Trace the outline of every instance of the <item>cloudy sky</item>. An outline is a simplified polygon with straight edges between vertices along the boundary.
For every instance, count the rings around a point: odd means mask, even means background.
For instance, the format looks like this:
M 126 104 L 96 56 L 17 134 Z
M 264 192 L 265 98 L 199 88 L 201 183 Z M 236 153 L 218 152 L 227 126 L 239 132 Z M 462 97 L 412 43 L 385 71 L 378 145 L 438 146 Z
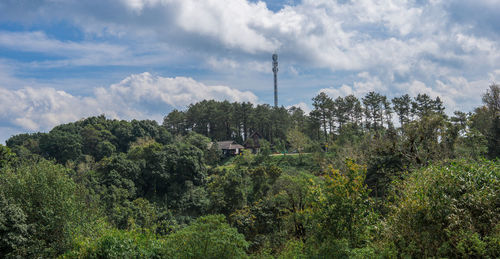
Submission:
M 159 121 L 173 108 L 183 109 L 190 103 L 205 99 L 273 103 L 271 53 L 278 51 L 280 64 L 279 80 L 280 106 L 300 105 L 306 109 L 310 108 L 311 98 L 323 90 L 333 97 L 351 94 L 361 97 L 369 91 L 376 91 L 391 97 L 405 94 L 425 93 L 442 98 L 449 112 L 456 110 L 469 111 L 481 103 L 481 95 L 491 83 L 500 81 L 500 0 L 271 0 L 265 1 L 227 0 L 0 0 L 0 144 L 12 134 L 23 132 L 49 131 L 55 125 L 94 115 L 105 114 L 110 118 L 131 119 L 155 119 Z

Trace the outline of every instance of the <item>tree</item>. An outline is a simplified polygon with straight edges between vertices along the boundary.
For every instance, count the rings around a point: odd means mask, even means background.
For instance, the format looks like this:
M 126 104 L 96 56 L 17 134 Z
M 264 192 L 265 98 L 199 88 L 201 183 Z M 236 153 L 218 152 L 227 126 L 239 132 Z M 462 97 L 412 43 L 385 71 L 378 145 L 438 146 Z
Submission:
M 481 160 L 477 161 L 456 160 L 427 167 L 412 173 L 396 185 L 395 203 L 384 224 L 386 228 L 384 235 L 389 243 L 396 251 L 395 257 L 425 258 L 429 257 L 438 258 L 497 258 L 500 254 L 499 234 L 500 228 L 499 221 L 500 209 L 498 205 L 500 201 L 500 163 L 496 161 Z
M 332 122 L 331 124 L 332 116 L 332 112 L 334 104 L 333 100 L 329 97 L 323 92 L 322 92 L 312 99 L 314 108 L 313 112 L 318 118 L 322 126 L 324 135 L 324 139 L 325 143 L 328 142 L 328 124 L 330 127 L 330 132 L 332 129 Z
M 222 213 L 228 216 L 237 209 L 241 209 L 247 202 L 247 198 L 248 194 L 247 187 L 249 181 L 246 170 L 222 169 L 209 176 L 207 182 L 207 189 L 210 199 L 210 211 L 213 213 Z
M 304 134 L 302 133 L 298 127 L 297 127 L 290 129 L 287 135 L 287 139 L 290 144 L 292 150 L 296 150 L 299 154 L 300 157 L 305 148 L 309 145 L 310 141 L 308 137 Z
M 124 230 L 119 230 L 103 226 L 106 228 L 100 230 L 100 235 L 93 239 L 85 238 L 81 238 L 85 241 L 81 242 L 70 251 L 63 255 L 63 258 L 166 258 L 163 252 L 164 240 L 159 239 L 153 234 L 146 231 L 134 230 L 130 231 Z
M 338 126 L 339 130 L 341 129 L 343 125 L 347 122 L 348 118 L 346 117 L 348 116 L 347 113 L 348 109 L 347 104 L 343 98 L 339 96 L 335 99 L 334 104 L 335 110 L 334 108 L 333 115 L 335 116 L 338 123 Z
M 10 204 L 16 204 L 12 209 L 19 213 L 24 212 L 25 218 L 20 214 L 16 216 L 18 223 L 23 224 L 23 222 L 30 226 L 30 236 L 19 256 L 33 256 L 54 257 L 64 252 L 72 246 L 74 233 L 93 220 L 94 216 L 90 216 L 87 208 L 95 205 L 86 203 L 85 190 L 81 187 L 76 185 L 69 176 L 70 171 L 62 166 L 45 160 L 24 163 L 15 168 L 9 167 L 5 168 L 0 175 L 0 188 Z
M 296 238 L 305 238 L 306 236 L 304 217 L 308 203 L 308 195 L 311 179 L 315 178 L 314 176 L 304 172 L 300 172 L 295 174 L 282 174 L 271 188 L 271 198 L 276 207 L 278 208 L 281 213 L 281 218 L 285 218 L 286 229 L 290 235 Z
M 243 258 L 247 255 L 245 252 L 249 245 L 245 240 L 243 235 L 226 223 L 226 218 L 222 215 L 212 215 L 201 217 L 187 227 L 172 234 L 167 237 L 162 255 L 168 258 L 228 258 Z
M 186 114 L 183 112 L 179 111 L 175 109 L 169 113 L 164 119 L 162 124 L 165 128 L 171 132 L 176 135 L 183 134 L 186 132 Z
M 489 128 L 485 130 L 488 141 L 488 154 L 490 158 L 500 157 L 500 85 L 492 84 L 482 98 L 483 102 L 487 108 L 488 114 L 491 121 Z
M 40 139 L 40 147 L 42 154 L 47 158 L 55 158 L 59 162 L 63 164 L 70 160 L 77 160 L 82 153 L 82 143 L 80 135 L 73 133 L 60 129 L 55 128 L 48 133 L 50 134 L 43 135 Z
M 313 183 L 310 190 L 308 197 L 310 204 L 309 214 L 306 215 L 307 221 L 307 233 L 310 233 L 307 242 L 312 257 L 327 257 L 331 258 L 348 257 L 352 251 L 366 246 L 371 240 L 369 233 L 370 228 L 374 223 L 375 218 L 371 211 L 371 200 L 368 195 L 369 192 L 364 182 L 366 174 L 366 168 L 347 160 L 346 163 L 348 169 L 344 173 L 338 170 L 332 169 L 324 176 L 324 182 Z
M 366 126 L 367 129 L 372 129 L 376 131 L 383 126 L 384 110 L 385 107 L 384 104 L 386 100 L 386 97 L 372 91 L 367 94 L 362 100 L 364 105 L 365 117 L 367 121 Z
M 418 94 L 414 99 L 412 103 L 412 113 L 416 115 L 420 118 L 431 115 L 432 114 L 437 114 L 444 115 L 444 108 L 442 102 L 438 96 L 437 98 L 433 100 L 429 95 L 425 94 Z
M 403 130 L 405 134 L 402 142 L 400 151 L 405 159 L 407 161 L 411 164 L 418 165 L 426 165 L 431 162 L 447 156 L 447 151 L 441 141 L 446 139 L 447 126 L 447 122 L 443 116 L 438 114 L 432 114 L 411 122 L 404 125 Z
M 399 117 L 400 125 L 402 126 L 410 121 L 411 115 L 411 99 L 409 95 L 405 94 L 404 96 L 398 97 L 393 98 L 392 101 L 394 110 L 398 116 Z
M 12 164 L 16 159 L 16 155 L 7 147 L 0 144 L 0 169 L 7 166 L 8 165 Z
M 10 257 L 14 258 L 17 255 L 22 255 L 27 245 L 29 239 L 28 226 L 25 213 L 19 205 L 13 203 L 5 198 L 4 194 L 0 190 L 0 257 L 5 258 Z
M 288 111 L 291 117 L 292 125 L 290 126 L 295 127 L 297 127 L 302 130 L 306 129 L 305 128 L 306 118 L 306 116 L 303 110 L 299 107 L 291 106 Z
M 360 101 L 353 95 L 349 95 L 344 98 L 344 101 L 347 118 L 349 122 L 354 124 L 358 124 L 361 122 L 362 116 L 362 109 Z

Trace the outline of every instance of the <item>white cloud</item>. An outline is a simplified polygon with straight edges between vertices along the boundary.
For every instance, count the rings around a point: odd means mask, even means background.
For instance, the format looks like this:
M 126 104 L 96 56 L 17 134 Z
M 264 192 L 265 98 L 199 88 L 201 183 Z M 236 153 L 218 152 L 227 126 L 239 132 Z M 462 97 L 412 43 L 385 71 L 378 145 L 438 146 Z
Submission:
M 232 48 L 240 48 L 247 52 L 254 53 L 257 51 L 270 51 L 275 45 L 271 39 L 267 38 L 257 30 L 253 28 L 260 19 L 271 16 L 272 12 L 267 9 L 266 5 L 262 2 L 250 3 L 245 0 L 225 0 L 221 1 L 209 0 L 202 1 L 192 0 L 183 0 L 181 1 L 174 1 L 177 15 L 176 21 L 178 26 L 187 32 L 200 34 L 209 37 L 214 37 L 226 46 Z
M 94 66 L 118 65 L 123 66 L 152 66 L 164 68 L 171 64 L 186 70 L 209 69 L 214 75 L 207 80 L 222 82 L 232 81 L 234 86 L 241 84 L 249 87 L 248 79 L 259 73 L 271 76 L 269 54 L 275 50 L 279 51 L 281 71 L 293 77 L 288 83 L 297 85 L 299 95 L 306 96 L 329 84 L 336 86 L 320 89 L 333 97 L 353 94 L 359 97 L 370 91 L 376 91 L 389 96 L 398 94 L 423 92 L 433 95 L 440 95 L 447 105 L 467 109 L 480 103 L 480 94 L 492 81 L 497 80 L 500 63 L 500 51 L 498 19 L 499 1 L 489 0 L 472 1 L 364 0 L 350 1 L 304 0 L 294 6 L 286 6 L 275 12 L 269 10 L 264 2 L 240 0 L 202 0 L 36 1 L 20 1 L 0 2 L 0 10 L 9 10 L 0 20 L 38 22 L 37 30 L 48 24 L 62 21 L 80 29 L 84 34 L 81 41 L 61 40 L 43 31 L 27 32 L 0 32 L 0 47 L 17 51 L 36 52 L 59 58 L 29 62 L 29 67 Z M 233 89 L 221 87 L 209 87 L 218 90 L 195 91 L 194 88 L 205 89 L 186 78 L 165 79 L 148 75 L 136 75 L 134 79 L 98 90 L 89 105 L 124 116 L 142 115 L 149 112 L 151 103 L 142 101 L 149 98 L 154 104 L 178 105 L 183 101 L 197 100 L 203 96 L 245 96 Z M 185 92 L 178 92 L 168 86 L 181 84 L 194 86 Z M 19 120 L 18 125 L 33 126 L 30 121 Z M 255 89 L 266 83 L 255 78 Z M 125 109 L 130 102 L 141 109 Z M 117 104 L 104 108 L 100 102 Z M 286 78 L 280 77 L 281 82 L 287 83 Z M 77 101 L 83 101 L 83 97 L 75 97 Z M 294 103 L 302 100 L 294 97 Z
M 94 64 L 101 64 L 106 61 L 118 59 L 126 54 L 126 47 L 104 43 L 82 42 L 65 42 L 49 38 L 45 33 L 40 31 L 30 32 L 14 32 L 0 31 L 0 45 L 3 48 L 18 50 L 29 52 L 35 52 L 47 54 L 59 57 L 70 57 L 78 60 L 77 64 L 81 65 Z
M 377 92 L 382 93 L 386 92 L 387 86 L 376 76 L 372 76 L 367 72 L 363 72 L 356 75 L 360 80 L 353 82 L 352 86 L 344 84 L 337 88 L 336 87 L 324 88 L 319 90 L 318 93 L 325 92 L 329 96 L 335 99 L 339 96 L 344 97 L 348 95 L 354 95 L 358 97 L 362 97 L 369 92 L 373 91 Z
M 461 76 L 456 77 L 452 76 L 445 77 L 430 84 L 414 79 L 408 82 L 396 83 L 390 78 L 381 79 L 366 72 L 357 74 L 357 78 L 352 85 L 348 85 L 344 84 L 338 87 L 323 88 L 317 92 L 324 92 L 334 99 L 339 96 L 343 97 L 352 94 L 359 98 L 364 97 L 368 92 L 373 91 L 386 95 L 389 99 L 406 94 L 415 97 L 419 94 L 427 94 L 433 98 L 440 97 L 444 104 L 447 112 L 451 113 L 457 110 L 467 112 L 480 105 L 481 101 L 481 95 L 485 93 L 490 84 L 500 80 L 500 70 L 496 70 L 489 74 L 489 79 L 473 80 L 469 80 Z M 387 87 L 387 84 L 393 84 L 392 90 Z
M 124 0 L 111 2 L 90 1 L 64 2 L 43 1 L 28 10 L 48 20 L 57 19 L 70 20 L 90 35 L 89 39 L 109 36 L 125 40 L 133 45 L 126 49 L 111 44 L 85 43 L 80 46 L 76 43 L 55 41 L 38 32 L 27 35 L 7 35 L 11 46 L 20 39 L 19 49 L 29 50 L 36 46 L 37 50 L 51 51 L 60 47 L 62 53 L 79 48 L 94 60 L 93 64 L 122 56 L 133 58 L 143 55 L 144 48 L 157 43 L 176 47 L 172 50 L 153 49 L 154 54 L 141 62 L 161 63 L 153 56 L 164 56 L 164 60 L 174 52 L 185 51 L 189 54 L 213 56 L 215 52 L 219 61 L 247 57 L 262 60 L 262 55 L 278 50 L 290 59 L 292 63 L 308 66 L 328 68 L 332 70 L 347 70 L 356 72 L 376 68 L 410 72 L 414 64 L 427 59 L 448 66 L 439 60 L 454 58 L 460 61 L 464 67 L 474 67 L 479 59 L 488 58 L 488 69 L 500 63 L 498 41 L 479 37 L 469 33 L 472 27 L 479 30 L 481 25 L 456 23 L 450 14 L 449 5 L 444 1 L 373 0 L 345 1 L 317 0 L 305 0 L 295 6 L 286 6 L 277 12 L 270 11 L 264 2 L 250 2 L 246 0 Z M 480 5 L 494 10 L 499 8 L 500 4 L 489 0 L 483 0 Z M 116 15 L 100 12 L 91 12 L 97 7 L 115 11 Z M 5 8 L 17 9 L 17 4 L 6 4 Z M 75 64 L 90 64 L 90 60 L 81 60 Z M 206 58 L 207 63 L 213 66 L 213 58 Z M 476 48 L 482 53 L 470 52 Z
M 27 87 L 17 90 L 11 90 L 0 88 L 0 115 L 1 127 L 16 127 L 30 131 L 47 130 L 58 124 L 65 123 L 94 115 L 105 114 L 111 118 L 128 119 L 142 119 L 151 118 L 160 120 L 173 108 L 185 108 L 187 104 L 207 99 L 225 100 L 242 102 L 243 101 L 258 102 L 257 97 L 249 91 L 241 91 L 225 86 L 209 86 L 190 78 L 181 77 L 169 78 L 154 76 L 148 73 L 130 75 L 119 83 L 106 88 L 95 88 L 94 96 L 86 97 L 72 95 L 66 92 L 50 88 L 35 88 Z
M 288 109 L 290 109 L 292 107 L 297 107 L 301 109 L 305 114 L 309 114 L 311 112 L 311 108 L 305 103 L 303 102 L 301 102 L 299 103 L 285 107 Z
M 269 73 L 270 69 L 270 65 L 269 62 L 247 61 L 238 61 L 234 59 L 226 58 L 219 58 L 211 56 L 207 59 L 207 63 L 211 69 L 216 70 L 222 72 L 229 72 L 234 73 L 240 71 L 249 71 L 265 73 Z

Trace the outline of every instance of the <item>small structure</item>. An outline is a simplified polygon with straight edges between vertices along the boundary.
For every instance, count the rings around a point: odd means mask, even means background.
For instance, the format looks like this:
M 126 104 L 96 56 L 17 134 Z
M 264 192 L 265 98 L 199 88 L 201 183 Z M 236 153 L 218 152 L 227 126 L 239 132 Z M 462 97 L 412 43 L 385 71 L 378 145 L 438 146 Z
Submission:
M 253 132 L 247 139 L 244 144 L 245 148 L 251 150 L 253 154 L 255 154 L 259 153 L 260 149 L 260 139 L 262 139 L 262 136 L 257 132 Z
M 227 141 L 218 141 L 217 144 L 218 145 L 218 149 L 221 150 L 223 155 L 228 156 L 233 155 L 237 155 L 241 153 L 241 152 L 244 148 L 242 145 L 238 144 L 231 140 Z

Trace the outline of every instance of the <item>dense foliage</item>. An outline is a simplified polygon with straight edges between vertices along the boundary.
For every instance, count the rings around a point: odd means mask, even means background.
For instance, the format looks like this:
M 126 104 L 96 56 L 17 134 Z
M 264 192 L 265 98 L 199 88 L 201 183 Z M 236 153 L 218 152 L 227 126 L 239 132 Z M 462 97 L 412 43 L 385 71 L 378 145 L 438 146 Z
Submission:
M 399 194 L 386 220 L 388 240 L 392 243 L 400 256 L 423 257 L 446 257 L 451 258 L 482 257 L 499 258 L 500 251 L 500 163 L 484 160 L 469 162 L 462 160 L 457 160 L 419 170 L 409 175 L 407 179 L 397 184 Z
M 312 99 L 314 108 L 308 115 L 295 106 L 289 109 L 243 103 L 204 101 L 191 105 L 184 111 L 174 110 L 165 117 L 162 125 L 150 120 L 119 121 L 99 116 L 57 126 L 47 133 L 22 134 L 13 136 L 0 146 L 0 257 L 129 258 L 402 258 L 410 257 L 495 258 L 500 257 L 500 182 L 500 87 L 492 84 L 483 97 L 483 105 L 470 113 L 456 112 L 448 116 L 440 99 L 421 94 L 413 98 L 405 95 L 391 99 L 372 91 L 360 99 L 351 95 L 334 99 L 322 92 Z M 240 144 L 249 143 L 251 134 L 258 132 L 260 149 L 256 155 L 247 150 L 236 156 L 223 156 L 213 141 L 232 140 Z

